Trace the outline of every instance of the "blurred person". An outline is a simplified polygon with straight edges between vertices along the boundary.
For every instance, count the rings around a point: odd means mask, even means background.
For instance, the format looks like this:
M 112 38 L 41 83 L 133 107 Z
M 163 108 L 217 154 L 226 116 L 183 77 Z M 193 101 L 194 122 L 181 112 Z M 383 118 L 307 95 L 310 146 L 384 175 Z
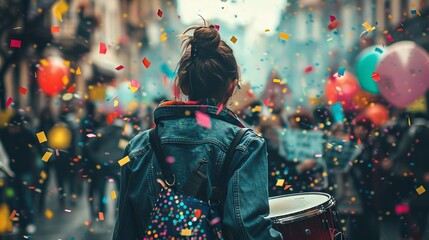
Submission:
M 10 159 L 10 168 L 15 174 L 14 178 L 11 179 L 13 188 L 15 193 L 14 199 L 11 203 L 13 209 L 16 209 L 19 214 L 20 231 L 25 234 L 31 234 L 35 233 L 36 229 L 34 222 L 34 201 L 35 199 L 33 190 L 29 189 L 29 186 L 34 186 L 34 182 L 36 166 L 36 158 L 42 154 L 42 149 L 41 145 L 37 139 L 35 133 L 25 127 L 25 116 L 18 112 L 10 119 L 9 125 L 3 131 L 1 134 L 1 138 L 5 149 Z
M 426 232 L 428 221 L 427 221 L 429 214 L 429 194 L 423 191 L 429 189 L 429 153 L 428 149 L 429 143 L 429 123 L 427 115 L 422 113 L 416 113 L 408 119 L 411 124 L 410 128 L 405 132 L 400 142 L 399 143 L 397 151 L 392 154 L 390 158 L 393 162 L 393 169 L 400 174 L 412 175 L 414 188 L 410 202 L 411 233 L 414 240 L 423 240 Z
M 221 38 L 215 26 L 192 26 L 183 33 L 194 30 L 193 36 L 183 36 L 183 50 L 179 64 L 176 85 L 182 96 L 187 98 L 186 102 L 177 101 L 163 102 L 154 112 L 157 133 L 159 132 L 160 144 L 166 156 L 173 156 L 175 160 L 170 166 L 175 178 L 172 185 L 180 192 L 187 178 L 198 162 L 207 164 L 207 186 L 202 189 L 208 197 L 219 196 L 218 191 L 213 194 L 210 186 L 228 177 L 228 172 L 220 172 L 220 166 L 235 134 L 245 127 L 230 110 L 225 108 L 217 114 L 219 105 L 225 106 L 238 85 L 239 69 L 232 50 Z M 246 131 L 234 154 L 233 162 L 240 160 L 241 164 L 227 170 L 232 176 L 226 187 L 226 196 L 221 198 L 223 208 L 215 209 L 221 216 L 222 236 L 227 239 L 282 239 L 281 234 L 272 228 L 271 221 L 265 218 L 269 213 L 268 196 L 266 146 L 264 140 L 252 131 Z M 119 217 L 116 223 L 113 239 L 135 239 L 145 235 L 150 222 L 152 209 L 162 186 L 167 186 L 161 179 L 166 169 L 162 170 L 149 140 L 149 131 L 144 131 L 131 140 L 127 146 L 124 155 L 129 157 L 130 161 L 121 168 L 121 181 L 119 203 Z M 194 117 L 200 110 L 210 117 L 211 128 L 200 126 L 201 122 Z
M 355 214 L 352 213 L 351 220 L 351 227 L 349 236 L 351 240 L 357 239 L 380 240 L 379 223 L 377 219 L 377 212 L 374 206 L 374 195 L 376 194 L 374 190 L 374 150 L 373 145 L 371 142 L 371 135 L 373 128 L 372 122 L 367 118 L 362 117 L 354 120 L 352 124 L 351 136 L 351 140 L 362 145 L 362 150 L 358 156 L 353 160 L 353 164 L 350 171 L 350 175 L 353 179 L 354 187 L 356 188 L 357 194 L 361 204 L 361 213 L 355 209 Z

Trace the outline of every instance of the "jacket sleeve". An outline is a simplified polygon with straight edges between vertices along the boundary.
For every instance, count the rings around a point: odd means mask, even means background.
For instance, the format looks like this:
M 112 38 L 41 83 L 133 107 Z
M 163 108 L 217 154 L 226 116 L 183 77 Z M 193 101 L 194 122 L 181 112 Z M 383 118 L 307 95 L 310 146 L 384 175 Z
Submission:
M 232 234 L 234 239 L 282 239 L 282 235 L 277 231 L 272 228 L 271 220 L 264 218 L 269 215 L 268 194 L 268 170 L 267 153 L 265 141 L 260 137 L 252 139 L 248 147 L 245 151 L 236 151 L 235 157 L 239 157 L 242 163 L 234 172 L 228 183 L 227 189 L 227 193 L 224 205 L 224 216 L 223 223 L 226 229 Z
M 113 237 L 113 240 L 117 240 L 128 239 L 133 240 L 138 238 L 138 229 L 136 225 L 137 222 L 135 218 L 131 203 L 127 201 L 129 196 L 127 196 L 127 189 L 130 183 L 131 171 L 129 164 L 131 164 L 131 161 L 127 164 L 122 166 L 121 169 L 120 183 L 119 188 L 118 211 Z M 129 152 L 129 144 L 126 148 L 123 156 L 128 156 Z

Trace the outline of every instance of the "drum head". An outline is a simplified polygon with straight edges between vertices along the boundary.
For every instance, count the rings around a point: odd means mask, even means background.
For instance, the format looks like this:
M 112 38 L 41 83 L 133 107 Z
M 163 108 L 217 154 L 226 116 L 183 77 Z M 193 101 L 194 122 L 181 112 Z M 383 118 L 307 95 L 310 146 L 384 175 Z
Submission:
M 317 208 L 324 205 L 326 203 L 332 198 L 330 195 L 323 193 L 301 193 L 295 194 L 285 195 L 269 199 L 270 214 L 267 218 L 274 218 L 284 216 L 288 216 L 296 214 L 313 208 Z

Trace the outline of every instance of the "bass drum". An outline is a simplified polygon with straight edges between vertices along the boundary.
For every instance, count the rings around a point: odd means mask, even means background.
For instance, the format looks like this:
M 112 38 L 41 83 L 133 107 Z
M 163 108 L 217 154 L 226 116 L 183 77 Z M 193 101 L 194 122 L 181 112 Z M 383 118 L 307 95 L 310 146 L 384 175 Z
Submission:
M 311 192 L 307 193 L 301 193 L 279 196 L 271 198 L 269 200 L 270 213 L 268 217 L 273 223 L 274 228 L 281 232 L 285 240 L 337 240 L 346 239 L 344 235 L 340 232 L 339 225 L 339 220 L 338 213 L 335 208 L 335 201 L 333 197 L 326 193 Z

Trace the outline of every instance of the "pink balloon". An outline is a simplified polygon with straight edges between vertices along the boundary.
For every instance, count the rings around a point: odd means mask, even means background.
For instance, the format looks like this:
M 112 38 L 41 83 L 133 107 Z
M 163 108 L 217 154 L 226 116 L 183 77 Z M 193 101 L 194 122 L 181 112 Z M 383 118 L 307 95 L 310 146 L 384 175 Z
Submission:
M 381 95 L 393 105 L 397 107 L 404 108 L 422 96 L 429 88 L 429 55 L 418 45 L 410 41 L 402 41 L 389 46 L 387 52 L 382 57 L 377 67 L 377 73 L 379 73 L 380 79 L 377 83 L 380 90 Z

